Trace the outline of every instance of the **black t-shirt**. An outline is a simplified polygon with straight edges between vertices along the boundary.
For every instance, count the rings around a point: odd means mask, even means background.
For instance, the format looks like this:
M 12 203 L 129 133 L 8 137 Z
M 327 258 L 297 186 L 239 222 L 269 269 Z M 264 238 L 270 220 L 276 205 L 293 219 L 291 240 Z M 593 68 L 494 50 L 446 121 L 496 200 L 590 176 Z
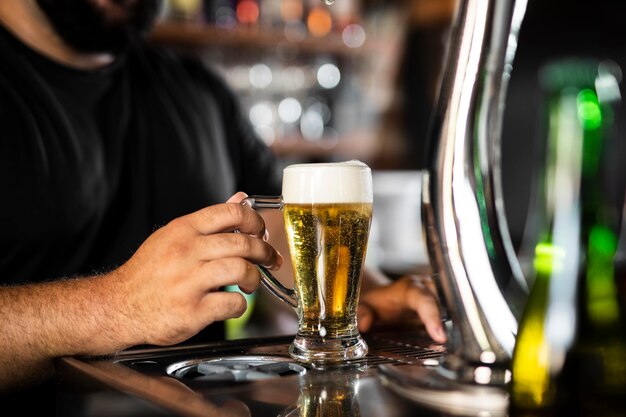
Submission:
M 33 51 L 0 26 L 0 284 L 35 282 L 110 270 L 127 260 L 149 234 L 174 218 L 226 200 L 238 190 L 253 194 L 279 195 L 281 170 L 271 151 L 260 141 L 242 115 L 235 97 L 226 85 L 197 58 L 179 56 L 173 52 L 146 45 L 132 46 L 109 66 L 89 71 L 68 68 Z

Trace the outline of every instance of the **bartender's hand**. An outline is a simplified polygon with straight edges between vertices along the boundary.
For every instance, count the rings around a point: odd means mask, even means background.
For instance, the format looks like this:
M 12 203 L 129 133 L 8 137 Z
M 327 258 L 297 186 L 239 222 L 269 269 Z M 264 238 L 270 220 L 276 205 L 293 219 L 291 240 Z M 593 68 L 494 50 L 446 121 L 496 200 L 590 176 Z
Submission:
M 247 196 L 243 193 L 237 193 L 226 203 L 204 208 L 196 212 L 176 219 L 152 234 L 141 246 L 128 262 L 115 272 L 124 283 L 123 288 L 128 298 L 126 305 L 129 322 L 138 332 L 138 342 L 159 345 L 174 344 L 185 340 L 213 322 L 241 316 L 246 310 L 246 300 L 241 293 L 220 291 L 221 286 L 236 285 L 245 293 L 251 293 L 259 286 L 260 276 L 255 263 L 274 269 L 279 268 L 283 261 L 281 255 L 266 242 L 266 229 L 262 217 L 253 210 L 239 203 Z M 232 233 L 235 229 L 241 233 Z
M 433 340 L 442 343 L 446 341 L 446 335 L 441 320 L 438 300 L 434 283 L 429 276 L 419 275 L 406 275 L 389 284 L 370 289 L 361 295 L 358 310 L 358 325 L 360 331 L 365 332 L 374 327 L 396 326 L 400 324 L 409 325 L 418 325 L 423 324 Z

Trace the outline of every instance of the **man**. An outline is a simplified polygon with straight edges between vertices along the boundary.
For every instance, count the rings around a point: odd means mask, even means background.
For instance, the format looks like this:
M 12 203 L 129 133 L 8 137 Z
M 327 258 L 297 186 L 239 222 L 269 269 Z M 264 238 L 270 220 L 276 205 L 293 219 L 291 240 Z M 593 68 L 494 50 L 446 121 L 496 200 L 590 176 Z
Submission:
M 147 47 L 142 40 L 159 11 L 159 0 L 7 0 L 0 2 L 0 124 L 0 191 L 3 195 L 0 211 L 0 283 L 11 284 L 0 288 L 0 367 L 0 391 L 10 392 L 48 380 L 53 372 L 53 359 L 62 355 L 103 355 L 138 344 L 170 345 L 195 337 L 223 337 L 222 324 L 216 322 L 243 314 L 246 302 L 240 294 L 219 291 L 224 286 L 237 285 L 245 292 L 253 292 L 260 282 L 255 263 L 278 269 L 282 263 L 281 255 L 266 242 L 265 223 L 256 213 L 238 204 L 246 195 L 237 190 L 258 194 L 279 194 L 280 170 L 271 152 L 257 139 L 239 111 L 236 100 L 220 79 L 195 60 Z M 406 279 L 368 298 L 370 306 L 361 311 L 367 328 L 375 315 L 389 319 L 418 308 L 432 336 L 445 341 L 433 295 Z M 396 291 L 402 291 L 403 299 L 389 303 Z

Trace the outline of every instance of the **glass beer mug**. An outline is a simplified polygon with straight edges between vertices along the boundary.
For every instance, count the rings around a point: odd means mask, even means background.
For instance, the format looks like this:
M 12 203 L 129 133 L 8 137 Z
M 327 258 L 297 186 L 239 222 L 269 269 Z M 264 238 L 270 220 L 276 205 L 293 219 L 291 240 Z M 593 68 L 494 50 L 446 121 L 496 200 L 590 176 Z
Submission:
M 291 356 L 298 360 L 315 364 L 338 362 L 361 358 L 367 354 L 368 347 L 358 331 L 356 313 L 359 297 L 363 267 L 372 217 L 373 196 L 371 169 L 359 161 L 299 164 L 287 166 L 283 171 L 282 197 L 250 196 L 242 202 L 255 209 L 264 208 L 282 209 L 284 221 L 295 278 L 295 289 L 286 288 L 264 268 L 260 266 L 263 284 L 276 296 L 296 309 L 299 323 L 297 333 L 289 349 Z

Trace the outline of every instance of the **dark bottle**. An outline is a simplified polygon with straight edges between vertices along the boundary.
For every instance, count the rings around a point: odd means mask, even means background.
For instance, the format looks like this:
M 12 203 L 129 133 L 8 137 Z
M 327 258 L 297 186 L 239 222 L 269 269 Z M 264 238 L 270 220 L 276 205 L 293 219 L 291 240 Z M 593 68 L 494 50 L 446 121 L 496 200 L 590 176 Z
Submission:
M 581 270 L 577 290 L 577 311 L 578 315 L 576 340 L 568 352 L 558 383 L 559 411 L 561 415 L 598 417 L 619 416 L 626 416 L 626 315 L 623 289 L 625 280 L 624 259 L 626 255 L 626 219 L 622 216 L 622 227 L 615 228 L 615 216 L 607 206 L 602 204 L 605 200 L 601 194 L 601 187 L 589 184 L 583 189 L 587 191 L 589 203 L 586 211 L 583 211 L 584 237 L 586 241 L 586 261 Z
M 511 414 L 575 415 L 603 416 L 611 401 L 619 403 L 626 392 L 626 359 L 623 304 L 620 304 L 615 266 L 620 210 L 613 197 L 606 192 L 606 159 L 613 147 L 614 110 L 620 94 L 614 65 L 591 60 L 569 59 L 553 62 L 542 69 L 542 83 L 546 96 L 546 162 L 541 174 L 542 215 L 541 228 L 535 247 L 533 287 L 520 325 L 513 357 L 510 408 Z M 620 416 L 626 414 L 626 408 L 617 409 Z
M 579 110 L 581 122 L 585 130 L 584 138 L 581 192 L 582 204 L 582 245 L 584 258 L 579 271 L 576 290 L 577 321 L 576 337 L 566 356 L 562 371 L 557 381 L 557 396 L 559 415 L 601 417 L 626 415 L 626 311 L 624 307 L 624 294 L 617 289 L 624 284 L 624 269 L 623 261 L 626 249 L 626 227 L 620 206 L 615 205 L 617 200 L 606 190 L 610 179 L 605 176 L 610 170 L 609 161 L 619 138 L 612 137 L 614 116 L 617 101 L 602 100 L 603 97 L 619 98 L 615 75 L 619 73 L 614 65 L 600 64 L 595 82 L 595 90 L 586 90 L 583 99 L 588 99 Z

